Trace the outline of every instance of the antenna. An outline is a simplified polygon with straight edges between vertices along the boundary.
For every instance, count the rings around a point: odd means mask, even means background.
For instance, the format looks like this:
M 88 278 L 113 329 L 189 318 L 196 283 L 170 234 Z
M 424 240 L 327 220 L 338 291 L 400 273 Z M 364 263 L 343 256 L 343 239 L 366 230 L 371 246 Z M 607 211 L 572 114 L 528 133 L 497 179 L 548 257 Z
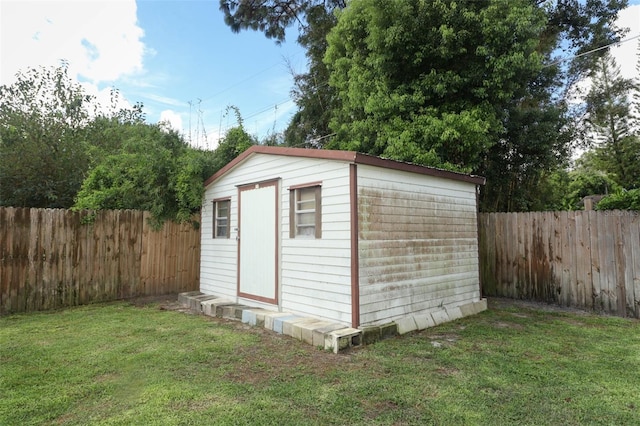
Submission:
M 205 144 L 202 144 L 203 147 L 208 145 L 207 138 L 206 129 L 204 124 L 203 115 L 203 111 L 201 108 L 202 99 L 198 99 L 198 120 L 199 118 L 198 126 L 202 128 L 202 136 L 204 143 Z
M 189 107 L 189 126 L 188 124 L 189 132 L 189 143 L 192 144 L 192 140 L 191 125 L 191 121 L 192 105 L 192 101 L 190 100 L 188 101 Z
M 276 123 L 277 125 L 277 120 L 278 104 L 275 104 L 274 109 L 274 120 L 272 128 L 272 131 L 275 135 Z

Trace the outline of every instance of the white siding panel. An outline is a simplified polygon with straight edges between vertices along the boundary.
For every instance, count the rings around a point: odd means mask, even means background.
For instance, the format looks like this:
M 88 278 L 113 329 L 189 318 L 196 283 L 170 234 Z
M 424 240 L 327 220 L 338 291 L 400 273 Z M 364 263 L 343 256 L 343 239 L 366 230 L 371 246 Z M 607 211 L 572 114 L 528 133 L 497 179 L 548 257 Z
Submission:
M 213 199 L 231 197 L 230 222 L 230 230 L 237 226 L 237 192 L 234 187 L 216 187 L 209 188 L 205 191 L 201 216 L 201 252 L 200 275 L 200 289 L 203 293 L 234 299 L 237 294 L 237 244 L 235 240 L 235 233 L 231 232 L 231 238 L 213 239 Z
M 464 304 L 479 299 L 479 280 L 475 185 L 468 183 L 392 170 L 381 171 L 375 167 L 358 165 L 358 194 L 360 293 L 360 316 L 362 325 L 384 323 L 405 315 Z
M 238 218 L 237 186 L 279 178 L 279 244 L 281 269 L 279 274 L 280 306 L 272 308 L 293 312 L 304 313 L 341 322 L 351 323 L 350 290 L 350 259 L 349 172 L 349 164 L 345 162 L 262 154 L 254 154 L 206 188 L 203 209 L 201 280 L 201 291 L 210 294 L 215 294 L 235 297 L 237 293 L 237 245 L 235 241 Z M 289 187 L 318 181 L 322 182 L 322 239 L 297 239 L 289 237 Z M 224 241 L 212 239 L 211 200 L 231 196 L 231 239 Z

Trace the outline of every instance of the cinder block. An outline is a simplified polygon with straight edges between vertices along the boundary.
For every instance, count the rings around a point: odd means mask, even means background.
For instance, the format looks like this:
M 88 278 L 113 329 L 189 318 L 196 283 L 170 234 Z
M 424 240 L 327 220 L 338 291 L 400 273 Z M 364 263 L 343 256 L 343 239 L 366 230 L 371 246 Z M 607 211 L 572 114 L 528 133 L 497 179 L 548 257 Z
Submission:
M 455 320 L 463 317 L 463 315 L 460 308 L 456 306 L 457 307 L 447 307 L 446 310 L 450 321 L 454 321 Z
M 391 323 L 384 324 L 380 326 L 380 329 L 381 339 L 385 339 L 397 336 L 398 335 L 398 331 L 397 324 L 394 322 L 389 322 Z
M 189 308 L 193 311 L 198 312 L 202 312 L 201 307 L 201 301 L 208 300 L 215 298 L 215 296 L 214 296 L 202 294 L 200 295 L 194 296 L 190 296 L 189 299 Z
M 312 342 L 313 346 L 320 347 L 324 347 L 325 343 L 325 335 L 333 331 L 345 328 L 345 325 L 334 323 L 329 324 L 329 325 L 312 330 Z
M 244 310 L 243 313 L 241 321 L 250 325 L 254 326 L 256 322 L 256 314 L 250 310 Z
M 230 319 L 235 319 L 240 320 L 242 319 L 243 313 L 244 311 L 251 308 L 250 306 L 244 305 L 240 305 L 235 307 L 234 317 Z
M 316 319 L 309 319 L 309 321 L 301 322 L 293 324 L 293 331 L 296 336 L 299 328 L 300 336 L 300 340 L 309 344 L 313 344 L 313 330 L 324 327 L 331 324 L 330 322 Z
M 298 323 L 308 321 L 310 318 L 300 317 L 288 319 L 283 321 L 283 325 L 282 334 L 293 337 L 299 340 L 301 340 L 300 330 L 295 330 L 294 325 Z
M 224 302 L 222 303 L 216 303 L 214 304 L 215 308 L 215 316 L 219 318 L 222 318 L 224 314 L 224 308 L 230 306 L 236 305 L 236 303 L 234 302 Z
M 264 316 L 264 328 L 269 329 L 267 330 L 275 331 L 274 326 L 275 328 L 275 320 L 282 317 L 287 317 L 291 315 L 290 313 L 274 312 L 270 313 L 265 313 Z M 280 326 L 280 331 L 281 329 L 281 324 Z
M 231 304 L 229 305 L 225 305 L 217 307 L 216 312 L 217 316 L 228 319 L 237 320 L 242 319 L 242 311 L 249 308 L 248 306 L 239 304 Z M 219 314 L 221 310 L 221 316 Z
M 265 323 L 265 312 L 267 312 L 266 310 L 264 311 L 256 312 L 256 323 L 255 325 L 259 327 L 264 327 Z
M 218 297 L 211 295 L 204 295 L 202 296 L 196 296 L 195 300 L 197 301 L 196 308 L 196 309 L 199 313 L 203 313 L 204 311 L 202 303 L 207 301 L 216 299 Z
M 211 316 L 215 316 L 216 317 L 221 318 L 223 313 L 223 307 L 235 304 L 236 303 L 232 301 L 227 299 L 215 299 L 217 300 L 209 301 L 211 304 L 210 310 L 211 308 Z
M 485 298 L 483 298 L 473 304 L 477 307 L 476 308 L 477 313 L 479 313 L 488 309 L 487 299 Z
M 216 298 L 217 299 L 208 300 L 201 302 L 202 310 L 203 314 L 214 317 L 216 316 L 216 306 L 223 304 L 232 304 L 232 301 L 226 299 Z
M 273 331 L 274 331 L 280 334 L 283 334 L 284 321 L 292 319 L 299 318 L 298 316 L 291 314 L 287 314 L 286 316 L 278 317 L 274 318 L 273 325 Z
M 414 316 L 414 319 L 417 325 L 418 330 L 422 330 L 435 326 L 433 319 L 430 314 L 418 314 Z
M 258 308 L 253 309 L 246 309 L 242 311 L 242 317 L 241 319 L 243 323 L 247 323 L 253 326 L 262 326 L 264 323 L 264 313 L 266 310 Z M 261 318 L 261 325 L 259 323 Z
M 459 306 L 459 308 L 464 318 L 465 317 L 477 314 L 476 313 L 476 307 L 474 302 L 472 302 L 461 306 Z
M 178 298 L 178 302 L 182 305 L 186 307 L 188 307 L 190 303 L 190 297 L 201 295 L 203 295 L 204 294 L 199 291 L 190 291 L 192 292 L 187 292 L 179 293 Z
M 363 327 L 359 329 L 363 332 L 362 336 L 363 344 L 366 345 L 372 344 L 382 339 L 381 332 L 381 328 L 378 326 L 371 326 L 367 327 Z
M 450 320 L 446 310 L 442 309 L 430 313 L 433 319 L 435 325 L 441 324 Z
M 345 328 L 329 332 L 325 337 L 325 349 L 331 350 L 335 353 L 352 347 L 361 345 L 362 341 L 362 331 L 354 328 Z
M 406 316 L 395 321 L 397 328 L 398 333 L 402 335 L 407 333 L 418 329 L 416 322 L 412 316 Z

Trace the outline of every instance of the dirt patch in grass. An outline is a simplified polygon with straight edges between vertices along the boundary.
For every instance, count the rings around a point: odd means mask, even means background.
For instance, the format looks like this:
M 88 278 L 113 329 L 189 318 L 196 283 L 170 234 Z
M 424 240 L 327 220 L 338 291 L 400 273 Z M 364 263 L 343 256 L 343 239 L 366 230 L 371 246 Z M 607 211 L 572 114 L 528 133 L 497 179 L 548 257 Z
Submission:
M 461 372 L 458 369 L 449 367 L 439 367 L 434 371 L 437 373 L 443 376 L 452 376 L 457 375 Z
M 302 374 L 314 374 L 323 376 L 337 368 L 341 369 L 361 368 L 352 363 L 353 350 L 336 354 L 315 347 L 287 336 L 279 334 L 261 327 L 251 326 L 241 322 L 224 318 L 210 317 L 204 317 L 212 322 L 235 328 L 238 332 L 249 333 L 258 337 L 258 344 L 250 346 L 237 348 L 235 352 L 239 359 L 241 367 L 227 373 L 226 378 L 232 382 L 258 385 L 270 382 L 274 380 L 287 380 Z M 149 307 L 157 304 L 158 309 L 193 313 L 177 302 L 178 294 L 130 299 L 132 306 L 141 307 Z
M 335 371 L 336 369 L 345 370 L 360 368 L 352 362 L 352 352 L 337 354 L 317 348 L 288 336 L 281 335 L 260 327 L 253 327 L 233 321 L 215 318 L 210 319 L 215 322 L 225 322 L 244 333 L 250 333 L 260 338 L 256 346 L 238 348 L 235 354 L 239 355 L 241 367 L 227 373 L 226 378 L 234 382 L 258 385 L 280 380 L 288 380 L 303 375 L 312 375 L 323 377 L 329 372 Z
M 177 310 L 181 306 L 178 302 L 178 294 L 165 294 L 167 295 L 153 296 L 148 296 L 129 299 L 128 298 L 128 302 L 132 305 L 138 307 L 148 307 L 151 305 L 158 305 L 162 309 L 173 310 Z
M 524 328 L 521 324 L 504 322 L 500 321 L 497 321 L 493 323 L 494 327 L 501 328 L 505 328 L 522 329 Z
M 593 313 L 591 312 L 576 308 L 563 306 L 541 302 L 534 301 L 520 300 L 497 297 L 491 297 L 487 299 L 488 301 L 488 309 L 498 309 L 502 310 L 511 309 L 526 309 L 538 311 L 562 313 L 560 312 L 566 312 L 579 315 L 588 315 Z M 525 315 L 527 318 L 526 314 L 521 313 L 517 313 L 517 315 Z

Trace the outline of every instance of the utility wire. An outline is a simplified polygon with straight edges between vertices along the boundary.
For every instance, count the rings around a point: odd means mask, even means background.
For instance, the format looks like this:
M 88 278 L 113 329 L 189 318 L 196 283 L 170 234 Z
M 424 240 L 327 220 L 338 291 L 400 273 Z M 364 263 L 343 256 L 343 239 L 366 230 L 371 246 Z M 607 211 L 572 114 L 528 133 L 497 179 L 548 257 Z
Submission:
M 270 105 L 250 114 L 246 116 L 242 116 L 244 121 L 253 118 L 271 111 L 274 107 L 277 111 L 277 108 L 291 101 L 292 101 L 291 97 L 281 101 L 280 101 L 274 105 Z M 224 126 L 221 125 L 218 132 L 220 136 L 221 135 L 232 127 L 236 124 L 228 124 Z
M 620 45 L 638 38 L 640 38 L 640 34 L 639 34 L 632 37 L 616 42 L 611 43 L 589 51 L 578 54 L 573 56 L 560 59 L 542 67 L 545 68 L 550 67 L 561 63 L 566 61 L 594 53 L 601 50 L 608 48 L 615 45 Z
M 222 89 L 201 100 L 206 101 L 210 100 L 219 95 L 248 81 L 282 64 L 281 62 L 278 62 L 253 74 Z M 303 51 L 299 51 L 289 56 L 294 57 L 300 54 Z

